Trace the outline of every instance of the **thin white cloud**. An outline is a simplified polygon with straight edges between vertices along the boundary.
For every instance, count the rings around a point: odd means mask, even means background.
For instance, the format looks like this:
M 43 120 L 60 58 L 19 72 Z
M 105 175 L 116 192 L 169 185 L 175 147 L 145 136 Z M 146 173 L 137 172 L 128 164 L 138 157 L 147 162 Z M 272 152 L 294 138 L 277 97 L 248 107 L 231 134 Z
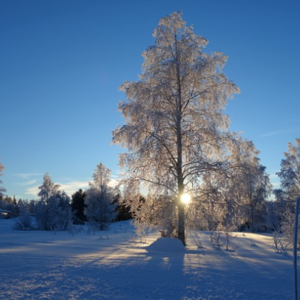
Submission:
M 84 189 L 82 190 L 89 188 L 89 182 L 87 181 L 79 181 L 73 180 L 73 181 L 62 183 L 57 182 L 60 186 L 60 188 L 59 189 L 64 191 L 65 192 L 70 196 L 80 189 Z M 28 195 L 35 197 L 37 197 L 37 196 L 39 192 L 39 186 L 34 186 L 26 189 L 25 194 Z M 108 185 L 111 187 L 116 187 L 118 183 L 118 180 L 116 179 L 111 179 Z
M 86 188 L 89 186 L 87 181 L 69 181 L 71 182 L 63 183 L 56 183 L 60 185 L 60 187 L 59 189 L 64 191 L 70 196 L 81 188 L 82 189 Z M 25 194 L 37 197 L 37 196 L 39 192 L 39 186 L 32 186 L 34 187 L 27 188 L 25 192 Z
M 64 183 L 58 183 L 60 186 L 60 190 L 61 190 L 65 191 L 68 195 L 72 195 L 73 194 L 80 189 L 84 189 L 88 187 L 89 185 L 87 181 L 70 181 L 72 182 Z
M 280 188 L 281 182 L 280 184 L 280 179 L 276 173 L 277 172 L 273 172 L 269 174 L 270 181 L 273 187 L 273 189 L 276 189 Z
M 23 179 L 28 179 L 28 178 L 42 175 L 42 173 L 19 173 L 14 175 Z
M 108 186 L 113 188 L 117 186 L 119 182 L 117 179 L 111 179 L 109 183 L 108 182 Z
M 277 130 L 261 135 L 261 137 L 269 137 L 273 136 L 286 134 L 296 132 L 300 131 L 299 130 L 299 128 L 295 128 L 291 129 L 287 129 Z
M 278 135 L 284 134 L 288 132 L 287 130 L 276 130 L 278 131 L 273 131 L 262 135 L 262 137 L 268 137 Z
M 38 187 L 40 186 L 35 186 L 33 187 L 27 188 L 25 192 L 26 195 L 31 195 L 29 196 L 37 197 L 39 192 L 39 188 Z
M 29 186 L 37 183 L 37 180 L 36 179 L 32 179 L 32 180 L 22 183 L 20 183 L 17 185 L 24 186 Z

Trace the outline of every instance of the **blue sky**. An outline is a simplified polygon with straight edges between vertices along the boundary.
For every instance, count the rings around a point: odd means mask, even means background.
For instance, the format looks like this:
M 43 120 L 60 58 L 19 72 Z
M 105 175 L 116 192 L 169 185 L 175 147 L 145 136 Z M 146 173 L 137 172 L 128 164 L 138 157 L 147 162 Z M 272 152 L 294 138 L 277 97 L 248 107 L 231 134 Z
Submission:
M 261 163 L 266 167 L 276 188 L 279 181 L 275 174 L 279 169 L 281 160 L 289 142 L 300 136 L 300 121 L 299 117 L 300 101 L 299 91 L 300 81 L 300 35 L 299 0 L 275 1 L 251 1 L 191 0 L 113 1 L 39 0 L 15 1 L 1 0 L 0 5 L 0 156 L 0 161 L 6 166 L 2 179 L 8 195 L 30 199 L 36 198 L 37 188 L 42 182 L 45 171 L 70 194 L 79 189 L 87 186 L 97 165 L 101 161 L 111 169 L 114 179 L 118 176 L 118 155 L 123 149 L 110 145 L 111 131 L 124 121 L 116 110 L 118 101 L 126 97 L 117 88 L 126 80 L 136 80 L 141 72 L 142 51 L 155 42 L 151 34 L 161 18 L 175 11 L 183 11 L 183 19 L 193 26 L 195 33 L 204 36 L 209 42 L 206 52 L 221 51 L 230 57 L 223 72 L 240 87 L 241 93 L 229 102 L 226 112 L 231 117 L 231 130 L 243 132 L 244 136 L 253 141 L 260 153 Z

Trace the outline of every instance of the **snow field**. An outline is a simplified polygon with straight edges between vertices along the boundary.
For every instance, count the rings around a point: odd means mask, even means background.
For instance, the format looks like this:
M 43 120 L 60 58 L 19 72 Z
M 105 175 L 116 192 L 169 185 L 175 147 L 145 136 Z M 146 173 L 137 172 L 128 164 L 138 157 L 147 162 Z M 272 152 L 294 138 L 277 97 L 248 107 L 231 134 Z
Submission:
M 233 233 L 233 249 L 226 251 L 223 245 L 220 249 L 211 245 L 209 232 L 193 233 L 187 239 L 187 246 L 185 250 L 177 239 L 161 238 L 159 233 L 150 233 L 143 242 L 134 236 L 133 227 L 127 222 L 114 223 L 109 231 L 89 233 L 85 225 L 75 235 L 65 232 L 25 231 L 12 231 L 13 220 L 0 220 L 0 299 L 158 299 L 260 299 L 292 299 L 293 276 L 292 259 L 290 254 L 274 253 L 272 235 Z M 201 240 L 201 247 L 197 246 Z

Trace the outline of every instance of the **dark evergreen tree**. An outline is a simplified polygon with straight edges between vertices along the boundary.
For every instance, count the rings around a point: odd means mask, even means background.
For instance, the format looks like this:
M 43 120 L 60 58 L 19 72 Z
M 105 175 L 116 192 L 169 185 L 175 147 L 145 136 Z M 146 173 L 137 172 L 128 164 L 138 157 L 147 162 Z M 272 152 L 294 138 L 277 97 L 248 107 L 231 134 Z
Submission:
M 79 191 L 75 192 L 72 196 L 72 200 L 71 204 L 72 210 L 75 215 L 74 214 L 75 220 L 74 220 L 76 223 L 76 218 L 78 222 L 79 221 L 83 222 L 86 221 L 86 217 L 84 214 L 84 210 L 86 206 L 84 202 L 86 195 L 86 193 L 81 190 L 83 189 L 79 189 Z
M 117 215 L 116 221 L 123 221 L 132 219 L 132 215 L 130 211 L 130 207 L 128 206 L 128 202 L 122 198 L 120 194 L 117 194 L 114 198 L 114 202 L 112 202 L 117 204 L 118 217 Z
M 30 200 L 28 208 L 29 209 L 29 213 L 33 215 L 35 214 L 36 202 L 35 200 Z

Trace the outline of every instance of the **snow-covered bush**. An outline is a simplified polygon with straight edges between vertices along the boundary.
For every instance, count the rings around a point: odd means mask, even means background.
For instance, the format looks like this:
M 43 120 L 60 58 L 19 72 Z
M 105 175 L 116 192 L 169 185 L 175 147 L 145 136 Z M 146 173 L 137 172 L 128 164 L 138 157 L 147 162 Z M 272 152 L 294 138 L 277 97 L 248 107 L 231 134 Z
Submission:
M 25 205 L 22 205 L 20 208 L 20 214 L 15 223 L 13 227 L 14 230 L 31 230 L 35 228 L 34 224 L 33 224 L 31 215 L 30 214 Z

